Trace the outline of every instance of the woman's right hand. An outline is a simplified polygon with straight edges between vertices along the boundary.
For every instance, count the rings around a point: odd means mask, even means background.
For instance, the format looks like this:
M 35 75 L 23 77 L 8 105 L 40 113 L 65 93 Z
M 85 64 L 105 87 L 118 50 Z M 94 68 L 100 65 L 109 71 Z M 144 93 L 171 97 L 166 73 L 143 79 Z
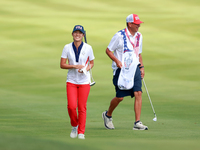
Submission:
M 81 65 L 75 65 L 74 68 L 77 69 L 81 69 L 85 66 Z
M 86 66 L 80 65 L 75 65 L 75 69 L 78 69 L 79 74 L 80 73 L 84 73 L 82 72 L 84 71 L 80 70 Z

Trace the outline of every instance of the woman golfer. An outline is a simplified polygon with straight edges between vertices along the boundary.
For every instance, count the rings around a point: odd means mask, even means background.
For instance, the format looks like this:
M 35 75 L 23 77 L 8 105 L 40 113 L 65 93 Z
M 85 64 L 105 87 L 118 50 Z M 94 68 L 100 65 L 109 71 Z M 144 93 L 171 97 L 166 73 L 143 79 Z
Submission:
M 82 40 L 84 36 L 85 32 L 83 26 L 79 25 L 75 25 L 72 34 L 73 38 L 73 42 L 65 45 L 61 56 L 60 67 L 63 69 L 68 69 L 67 79 L 66 84 L 67 99 L 67 103 L 68 113 L 70 118 L 72 129 L 70 136 L 72 138 L 76 138 L 78 133 L 78 138 L 81 139 L 85 139 L 85 134 L 84 136 L 85 131 L 86 119 L 86 105 L 88 97 L 90 90 L 90 75 L 89 70 L 93 68 L 94 63 L 94 59 L 93 50 L 91 46 L 86 43 L 85 44 Z M 77 107 L 78 109 L 78 114 L 77 111 Z

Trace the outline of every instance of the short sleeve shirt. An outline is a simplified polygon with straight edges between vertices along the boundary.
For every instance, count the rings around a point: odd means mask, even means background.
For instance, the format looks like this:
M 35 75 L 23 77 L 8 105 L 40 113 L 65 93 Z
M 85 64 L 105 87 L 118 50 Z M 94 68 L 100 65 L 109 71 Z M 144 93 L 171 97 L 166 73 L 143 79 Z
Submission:
M 120 32 L 117 32 L 112 38 L 108 46 L 108 48 L 109 50 L 114 52 L 114 56 L 120 61 L 122 62 L 123 49 L 124 43 L 123 37 Z M 142 52 L 142 35 L 139 31 L 140 35 L 139 46 L 139 54 L 143 53 Z M 115 62 L 113 61 L 112 63 L 113 75 L 115 75 L 115 73 L 118 67 L 117 66 Z M 126 28 L 131 41 L 134 41 L 135 37 L 136 36 L 138 32 L 136 32 L 134 36 L 131 35 L 128 29 L 129 28 Z M 132 48 L 132 46 L 129 41 L 127 44 L 128 47 Z M 138 61 L 139 63 L 139 58 Z
M 84 65 L 84 66 L 88 65 L 88 62 L 92 60 L 94 60 L 95 57 L 94 56 L 92 47 L 89 44 L 85 43 L 84 42 L 80 52 L 78 60 L 78 63 L 77 61 L 75 53 L 73 47 L 73 42 L 64 46 L 61 57 L 62 58 L 68 59 L 68 63 L 71 65 Z M 78 69 L 69 69 L 68 71 L 67 78 L 66 82 L 69 82 L 75 84 L 89 84 L 90 82 L 90 74 L 88 71 L 86 75 L 84 73 L 80 73 L 79 74 Z

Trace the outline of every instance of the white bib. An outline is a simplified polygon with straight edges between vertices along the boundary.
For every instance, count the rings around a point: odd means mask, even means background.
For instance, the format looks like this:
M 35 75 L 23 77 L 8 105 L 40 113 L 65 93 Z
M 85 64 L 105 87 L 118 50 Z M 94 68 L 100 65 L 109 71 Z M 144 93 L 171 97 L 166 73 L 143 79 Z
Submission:
M 138 63 L 138 52 L 137 52 L 139 48 L 137 43 L 139 42 L 139 38 L 138 37 L 139 35 L 135 37 L 135 43 L 131 42 L 129 37 L 126 37 L 129 35 L 125 33 L 126 31 L 127 30 L 122 30 L 120 31 L 123 36 L 124 42 L 124 49 L 122 59 L 122 65 L 123 65 L 120 72 L 118 80 L 118 85 L 119 89 L 124 90 L 128 90 L 132 88 L 133 88 L 134 84 L 134 78 L 136 70 Z M 129 49 L 127 45 L 127 42 L 130 42 L 132 44 L 133 48 L 132 50 Z

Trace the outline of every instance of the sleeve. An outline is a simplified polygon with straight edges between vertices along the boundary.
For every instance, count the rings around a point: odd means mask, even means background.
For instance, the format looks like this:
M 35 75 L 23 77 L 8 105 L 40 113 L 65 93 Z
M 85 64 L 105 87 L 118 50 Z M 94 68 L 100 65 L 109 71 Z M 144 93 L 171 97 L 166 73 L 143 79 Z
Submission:
M 140 42 L 139 47 L 139 54 L 143 53 L 142 52 L 142 45 L 143 37 L 141 33 L 140 38 L 139 44 Z
M 67 59 L 67 46 L 65 45 L 62 52 L 61 58 L 63 58 Z
M 119 42 L 120 38 L 120 37 L 117 32 L 112 38 L 108 46 L 108 49 L 111 51 L 113 51 L 117 49 L 118 47 Z

